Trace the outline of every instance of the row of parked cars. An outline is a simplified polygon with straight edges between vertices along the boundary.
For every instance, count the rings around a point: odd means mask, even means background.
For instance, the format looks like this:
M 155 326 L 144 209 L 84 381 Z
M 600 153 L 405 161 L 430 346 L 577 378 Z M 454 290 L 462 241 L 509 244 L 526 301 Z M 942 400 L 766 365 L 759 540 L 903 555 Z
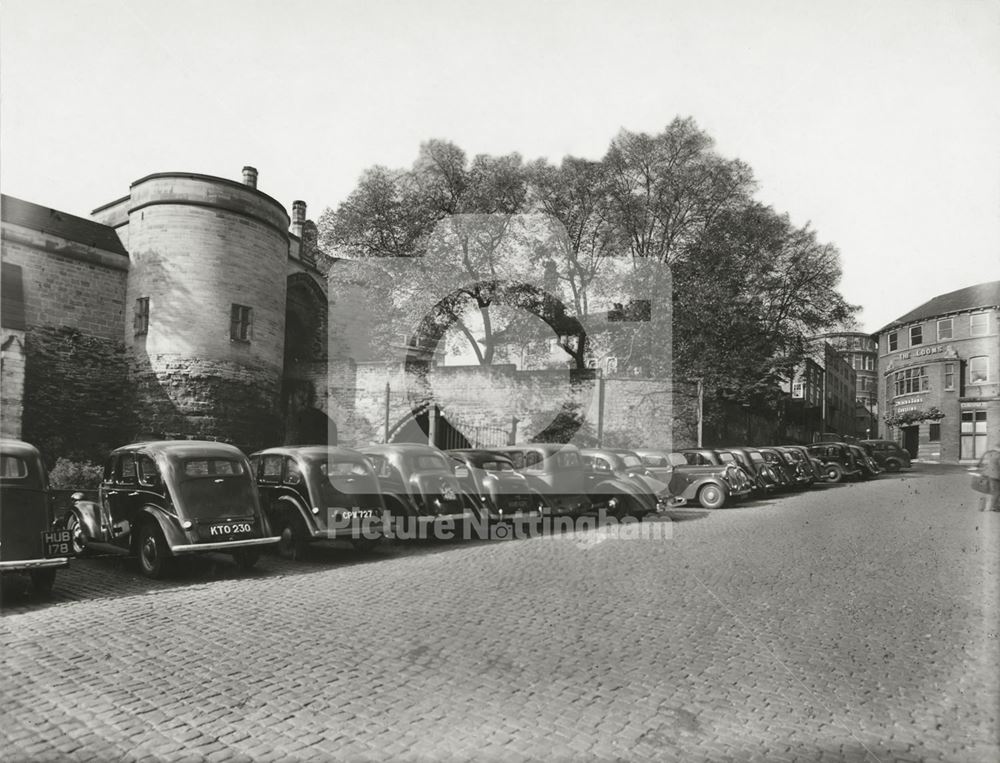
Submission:
M 318 445 L 275 447 L 247 455 L 231 445 L 211 441 L 169 440 L 134 443 L 114 450 L 108 458 L 96 497 L 74 492 L 69 508 L 57 510 L 47 489 L 44 465 L 36 448 L 22 441 L 0 440 L 2 508 L 0 515 L 0 572 L 27 572 L 38 590 L 51 590 L 57 568 L 68 565 L 70 557 L 96 553 L 137 556 L 141 573 L 150 577 L 164 576 L 175 557 L 210 552 L 228 552 L 242 569 L 251 569 L 268 546 L 287 558 L 298 558 L 311 542 L 343 539 L 366 551 L 386 537 L 426 537 L 442 527 L 469 526 L 481 535 L 495 524 L 604 512 L 613 517 L 638 519 L 690 503 L 714 510 L 733 502 L 824 482 L 872 478 L 882 470 L 909 467 L 904 451 L 834 442 L 802 446 L 704 448 L 670 452 L 650 449 L 578 448 L 572 445 L 536 444 L 443 451 L 421 444 L 387 444 L 358 449 Z

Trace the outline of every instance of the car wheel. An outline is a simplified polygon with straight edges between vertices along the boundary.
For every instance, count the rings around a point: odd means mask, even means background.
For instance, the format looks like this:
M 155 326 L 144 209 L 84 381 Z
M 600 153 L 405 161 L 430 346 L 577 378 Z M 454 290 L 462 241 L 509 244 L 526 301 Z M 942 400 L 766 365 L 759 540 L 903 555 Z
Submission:
M 34 590 L 37 595 L 44 597 L 51 595 L 56 576 L 56 569 L 42 569 L 31 571 L 30 576 Z
M 66 529 L 70 532 L 72 551 L 75 556 L 83 556 L 87 551 L 85 543 L 82 525 L 78 516 L 74 513 L 70 513 L 66 521 Z
M 824 477 L 827 482 L 837 483 L 843 480 L 843 470 L 838 464 L 827 464 L 824 468 Z
M 169 554 L 164 537 L 158 525 L 151 521 L 147 521 L 142 524 L 139 531 L 138 544 L 138 552 L 140 571 L 144 576 L 155 579 L 163 577 L 167 571 L 169 559 Z
M 233 552 L 234 561 L 240 570 L 247 571 L 251 570 L 257 563 L 261 555 L 260 547 L 244 547 Z
M 900 462 L 894 459 L 891 459 L 886 462 L 886 470 L 890 472 L 897 472 L 900 470 L 901 466 Z
M 698 501 L 704 509 L 720 509 L 725 503 L 726 499 L 725 492 L 718 485 L 712 484 L 705 484 L 699 491 L 697 495 Z
M 286 511 L 279 525 L 279 541 L 277 545 L 277 553 L 282 559 L 295 560 L 304 558 L 308 543 L 308 535 L 305 525 L 300 516 Z

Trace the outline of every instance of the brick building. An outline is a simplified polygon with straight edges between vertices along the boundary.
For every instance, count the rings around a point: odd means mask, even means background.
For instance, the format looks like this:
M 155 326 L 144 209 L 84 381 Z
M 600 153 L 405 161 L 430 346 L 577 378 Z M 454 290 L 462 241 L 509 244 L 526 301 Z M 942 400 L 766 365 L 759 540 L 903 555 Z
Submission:
M 879 401 L 888 437 L 897 440 L 914 455 L 922 459 L 946 461 L 973 461 L 979 458 L 989 443 L 1000 444 L 1000 280 L 972 286 L 935 297 L 882 328 L 874 335 L 878 343 Z
M 863 332 L 845 332 L 822 333 L 816 337 L 829 343 L 854 370 L 856 379 L 855 398 L 855 420 L 853 434 L 858 437 L 877 437 L 879 429 L 878 420 L 878 347 L 876 339 L 872 336 Z

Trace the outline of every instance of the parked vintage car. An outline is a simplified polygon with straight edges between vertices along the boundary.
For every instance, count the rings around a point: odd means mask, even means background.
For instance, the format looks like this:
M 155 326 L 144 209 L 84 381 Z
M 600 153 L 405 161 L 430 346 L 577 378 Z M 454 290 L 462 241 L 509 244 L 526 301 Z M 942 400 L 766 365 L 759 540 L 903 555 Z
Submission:
M 487 449 L 453 449 L 445 452 L 453 462 L 453 469 L 465 491 L 478 499 L 476 505 L 480 519 L 491 523 L 522 519 L 528 517 L 539 516 L 546 512 L 546 502 L 541 493 L 531 487 L 526 477 L 515 469 L 512 461 L 506 456 Z
M 739 500 L 751 494 L 751 485 L 742 470 L 734 465 L 691 465 L 683 453 L 672 453 L 651 449 L 636 449 L 636 453 L 654 476 L 668 484 L 672 495 L 679 496 L 689 501 L 697 501 L 703 508 L 714 509 L 722 508 L 729 500 Z
M 560 515 L 578 515 L 590 512 L 595 508 L 587 492 L 585 472 L 578 448 L 571 444 L 530 443 L 495 447 L 490 450 L 508 457 L 516 470 L 526 477 L 531 488 L 545 497 L 546 511 Z
M 787 446 L 769 446 L 769 448 L 780 456 L 792 479 L 794 487 L 808 487 L 815 483 L 816 479 L 810 462 L 797 451 Z
M 759 497 L 778 490 L 781 486 L 779 478 L 767 463 L 758 449 L 745 447 L 733 447 L 728 449 L 744 469 L 751 476 L 754 491 Z
M 765 461 L 776 475 L 779 481 L 779 490 L 790 490 L 803 485 L 797 478 L 796 469 L 790 458 L 786 459 L 785 455 L 772 447 L 759 445 L 758 449 Z
M 478 508 L 475 498 L 464 490 L 452 467 L 452 462 L 441 450 L 429 445 L 413 443 L 399 443 L 369 446 L 360 449 L 373 468 L 389 515 L 394 520 L 401 520 L 408 526 L 413 520 L 422 525 L 439 525 L 443 523 L 463 523 L 474 519 Z
M 278 543 L 261 508 L 247 458 L 237 447 L 213 441 L 171 440 L 134 443 L 114 450 L 106 462 L 97 502 L 84 500 L 79 493 L 64 521 L 77 552 L 95 551 L 138 556 L 141 573 L 152 578 L 165 575 L 174 556 L 216 551 L 231 552 L 238 566 L 247 570 L 257 563 L 262 547 Z
M 865 440 L 860 443 L 868 448 L 866 448 L 880 466 L 888 472 L 896 472 L 902 469 L 908 469 L 912 467 L 910 454 L 895 441 L 874 439 L 872 440 Z
M 51 505 L 46 472 L 40 453 L 34 446 L 20 440 L 2 439 L 0 443 L 0 574 L 5 576 L 13 573 L 29 575 L 36 593 L 45 595 L 52 590 L 58 569 L 68 566 L 71 553 L 71 538 L 67 531 L 52 527 Z
M 836 483 L 848 479 L 858 479 L 861 475 L 861 468 L 856 462 L 854 454 L 850 451 L 844 443 L 836 442 L 822 442 L 807 446 L 809 453 L 821 462 L 824 478 L 828 482 Z
M 607 508 L 608 512 L 617 515 L 629 515 L 640 518 L 644 515 L 683 505 L 687 500 L 672 495 L 668 483 L 658 479 L 635 452 L 626 449 L 604 448 L 585 448 L 580 451 L 584 466 L 588 492 L 592 501 Z
M 853 443 L 845 445 L 854 455 L 856 464 L 861 468 L 861 479 L 872 479 L 882 472 L 882 469 L 864 447 Z
M 386 510 L 376 477 L 365 455 L 352 449 L 330 446 L 313 445 L 274 447 L 252 454 L 250 461 L 263 508 L 271 526 L 280 538 L 276 549 L 283 558 L 300 558 L 310 543 L 323 540 L 348 540 L 359 550 L 369 550 L 381 540 Z
M 821 461 L 811 454 L 805 445 L 792 445 L 782 446 L 793 453 L 798 452 L 802 457 L 802 462 L 810 471 L 815 482 L 824 481 L 823 465 Z

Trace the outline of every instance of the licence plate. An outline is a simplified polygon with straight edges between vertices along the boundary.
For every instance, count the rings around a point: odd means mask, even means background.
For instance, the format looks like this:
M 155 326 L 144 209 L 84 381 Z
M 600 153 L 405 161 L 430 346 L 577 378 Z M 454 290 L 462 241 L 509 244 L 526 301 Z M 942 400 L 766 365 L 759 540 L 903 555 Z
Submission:
M 58 558 L 72 555 L 72 533 L 68 530 L 42 531 L 42 536 L 45 558 Z
M 221 523 L 211 525 L 209 529 L 209 535 L 213 537 L 225 537 L 237 535 L 249 535 L 252 531 L 252 523 L 243 521 Z
M 457 496 L 455 490 L 449 486 L 445 486 L 442 491 L 442 496 L 444 500 L 448 501 L 452 501 L 456 500 Z
M 370 518 L 376 515 L 374 510 L 350 510 L 348 511 L 341 511 L 340 514 L 341 518 L 346 520 Z

